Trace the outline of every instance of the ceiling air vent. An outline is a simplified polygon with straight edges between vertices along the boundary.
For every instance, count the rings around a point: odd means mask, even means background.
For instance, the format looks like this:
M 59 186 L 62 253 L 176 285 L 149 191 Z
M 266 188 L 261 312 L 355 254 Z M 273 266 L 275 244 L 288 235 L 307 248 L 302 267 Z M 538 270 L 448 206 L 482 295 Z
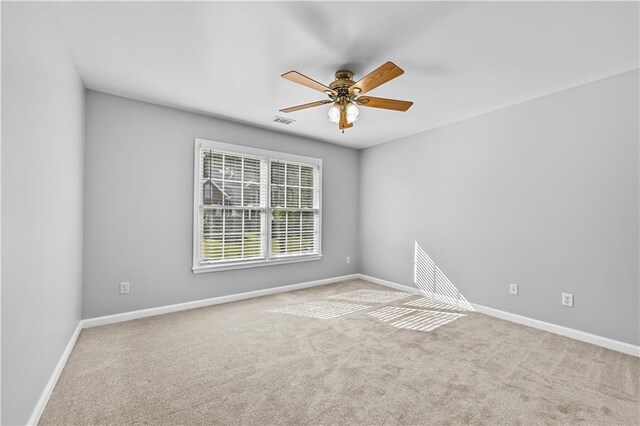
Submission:
M 271 120 L 275 123 L 287 125 L 290 125 L 294 123 L 296 121 L 291 119 L 278 116 L 274 116 L 273 120 Z

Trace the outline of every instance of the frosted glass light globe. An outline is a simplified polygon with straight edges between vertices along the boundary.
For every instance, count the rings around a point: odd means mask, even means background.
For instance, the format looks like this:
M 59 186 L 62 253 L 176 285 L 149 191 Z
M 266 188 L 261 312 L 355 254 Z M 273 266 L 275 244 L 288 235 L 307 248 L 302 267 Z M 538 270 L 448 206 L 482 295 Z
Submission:
M 347 123 L 352 123 L 358 120 L 359 111 L 358 109 L 353 103 L 349 102 L 347 105 L 346 112 Z
M 338 103 L 334 103 L 332 107 L 329 109 L 328 113 L 329 121 L 332 123 L 338 124 L 339 123 L 340 115 L 340 107 Z

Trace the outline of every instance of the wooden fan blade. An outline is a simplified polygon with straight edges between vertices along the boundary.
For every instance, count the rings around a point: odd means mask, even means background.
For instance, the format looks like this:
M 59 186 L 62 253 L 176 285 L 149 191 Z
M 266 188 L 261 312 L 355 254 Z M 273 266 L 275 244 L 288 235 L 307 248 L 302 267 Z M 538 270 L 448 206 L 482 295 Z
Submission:
M 367 75 L 350 87 L 349 90 L 352 94 L 355 89 L 359 89 L 361 95 L 403 74 L 405 72 L 392 62 L 387 62 Z
M 284 112 L 287 113 L 296 111 L 322 105 L 333 102 L 330 100 L 325 100 L 321 101 L 318 101 L 304 104 L 286 108 L 280 110 L 280 112 Z
M 303 85 L 315 90 L 322 92 L 329 92 L 333 94 L 337 94 L 335 91 L 324 85 L 296 71 L 290 71 L 281 75 L 282 77 L 293 82 Z
M 340 113 L 339 128 L 343 130 L 343 129 L 353 127 L 353 123 L 348 123 L 347 119 L 346 110 L 342 109 Z
M 356 100 L 357 104 L 362 106 L 369 107 L 386 109 L 400 111 L 407 111 L 413 104 L 413 102 L 407 101 L 398 100 L 365 96 L 367 97 L 361 97 Z

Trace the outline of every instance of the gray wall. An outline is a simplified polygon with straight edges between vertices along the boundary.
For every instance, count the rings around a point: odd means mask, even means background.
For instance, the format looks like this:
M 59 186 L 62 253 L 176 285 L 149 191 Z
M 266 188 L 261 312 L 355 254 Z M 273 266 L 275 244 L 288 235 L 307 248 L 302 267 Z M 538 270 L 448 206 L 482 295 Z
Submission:
M 362 273 L 412 286 L 413 282 L 414 240 L 419 244 L 469 301 L 637 345 L 639 341 L 639 197 L 638 70 L 516 105 L 498 111 L 364 150 L 361 155 L 360 255 Z M 561 307 L 561 292 L 575 293 L 575 308 Z M 520 284 L 520 296 L 509 296 L 508 283 Z
M 88 90 L 86 116 L 85 208 L 83 314 L 85 318 L 165 305 L 338 276 L 357 272 L 357 224 L 358 152 L 351 149 L 237 124 L 205 116 Z M 192 274 L 193 155 L 195 137 L 319 158 L 323 160 L 323 257 L 320 261 L 198 274 Z M 130 294 L 120 296 L 118 286 L 119 281 L 130 281 Z M 346 265 L 345 256 L 351 256 L 352 262 Z
M 82 247 L 83 139 L 84 89 L 64 42 L 51 3 L 12 3 L 2 2 L 2 303 L 2 424 L 25 424 L 80 319 L 81 309 Z

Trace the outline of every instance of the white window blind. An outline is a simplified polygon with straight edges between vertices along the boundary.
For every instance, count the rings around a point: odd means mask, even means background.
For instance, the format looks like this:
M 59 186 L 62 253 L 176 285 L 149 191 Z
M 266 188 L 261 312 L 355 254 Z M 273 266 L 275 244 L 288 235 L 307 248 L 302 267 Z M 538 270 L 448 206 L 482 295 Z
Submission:
M 193 268 L 194 272 L 281 263 L 290 261 L 313 260 L 320 258 L 321 192 L 321 160 L 196 139 L 196 148 L 194 206 L 194 257 Z
M 201 160 L 200 169 L 201 239 L 200 262 L 215 262 L 229 260 L 258 259 L 265 258 L 265 231 L 264 220 L 266 204 L 266 165 L 263 159 L 246 155 L 242 155 L 202 148 L 200 155 Z M 212 191 L 205 198 L 204 189 Z M 213 185 L 205 186 L 208 181 Z
M 271 192 L 271 250 L 274 257 L 294 256 L 318 251 L 319 231 L 318 223 L 319 217 L 319 166 L 292 163 L 272 159 L 270 180 Z

